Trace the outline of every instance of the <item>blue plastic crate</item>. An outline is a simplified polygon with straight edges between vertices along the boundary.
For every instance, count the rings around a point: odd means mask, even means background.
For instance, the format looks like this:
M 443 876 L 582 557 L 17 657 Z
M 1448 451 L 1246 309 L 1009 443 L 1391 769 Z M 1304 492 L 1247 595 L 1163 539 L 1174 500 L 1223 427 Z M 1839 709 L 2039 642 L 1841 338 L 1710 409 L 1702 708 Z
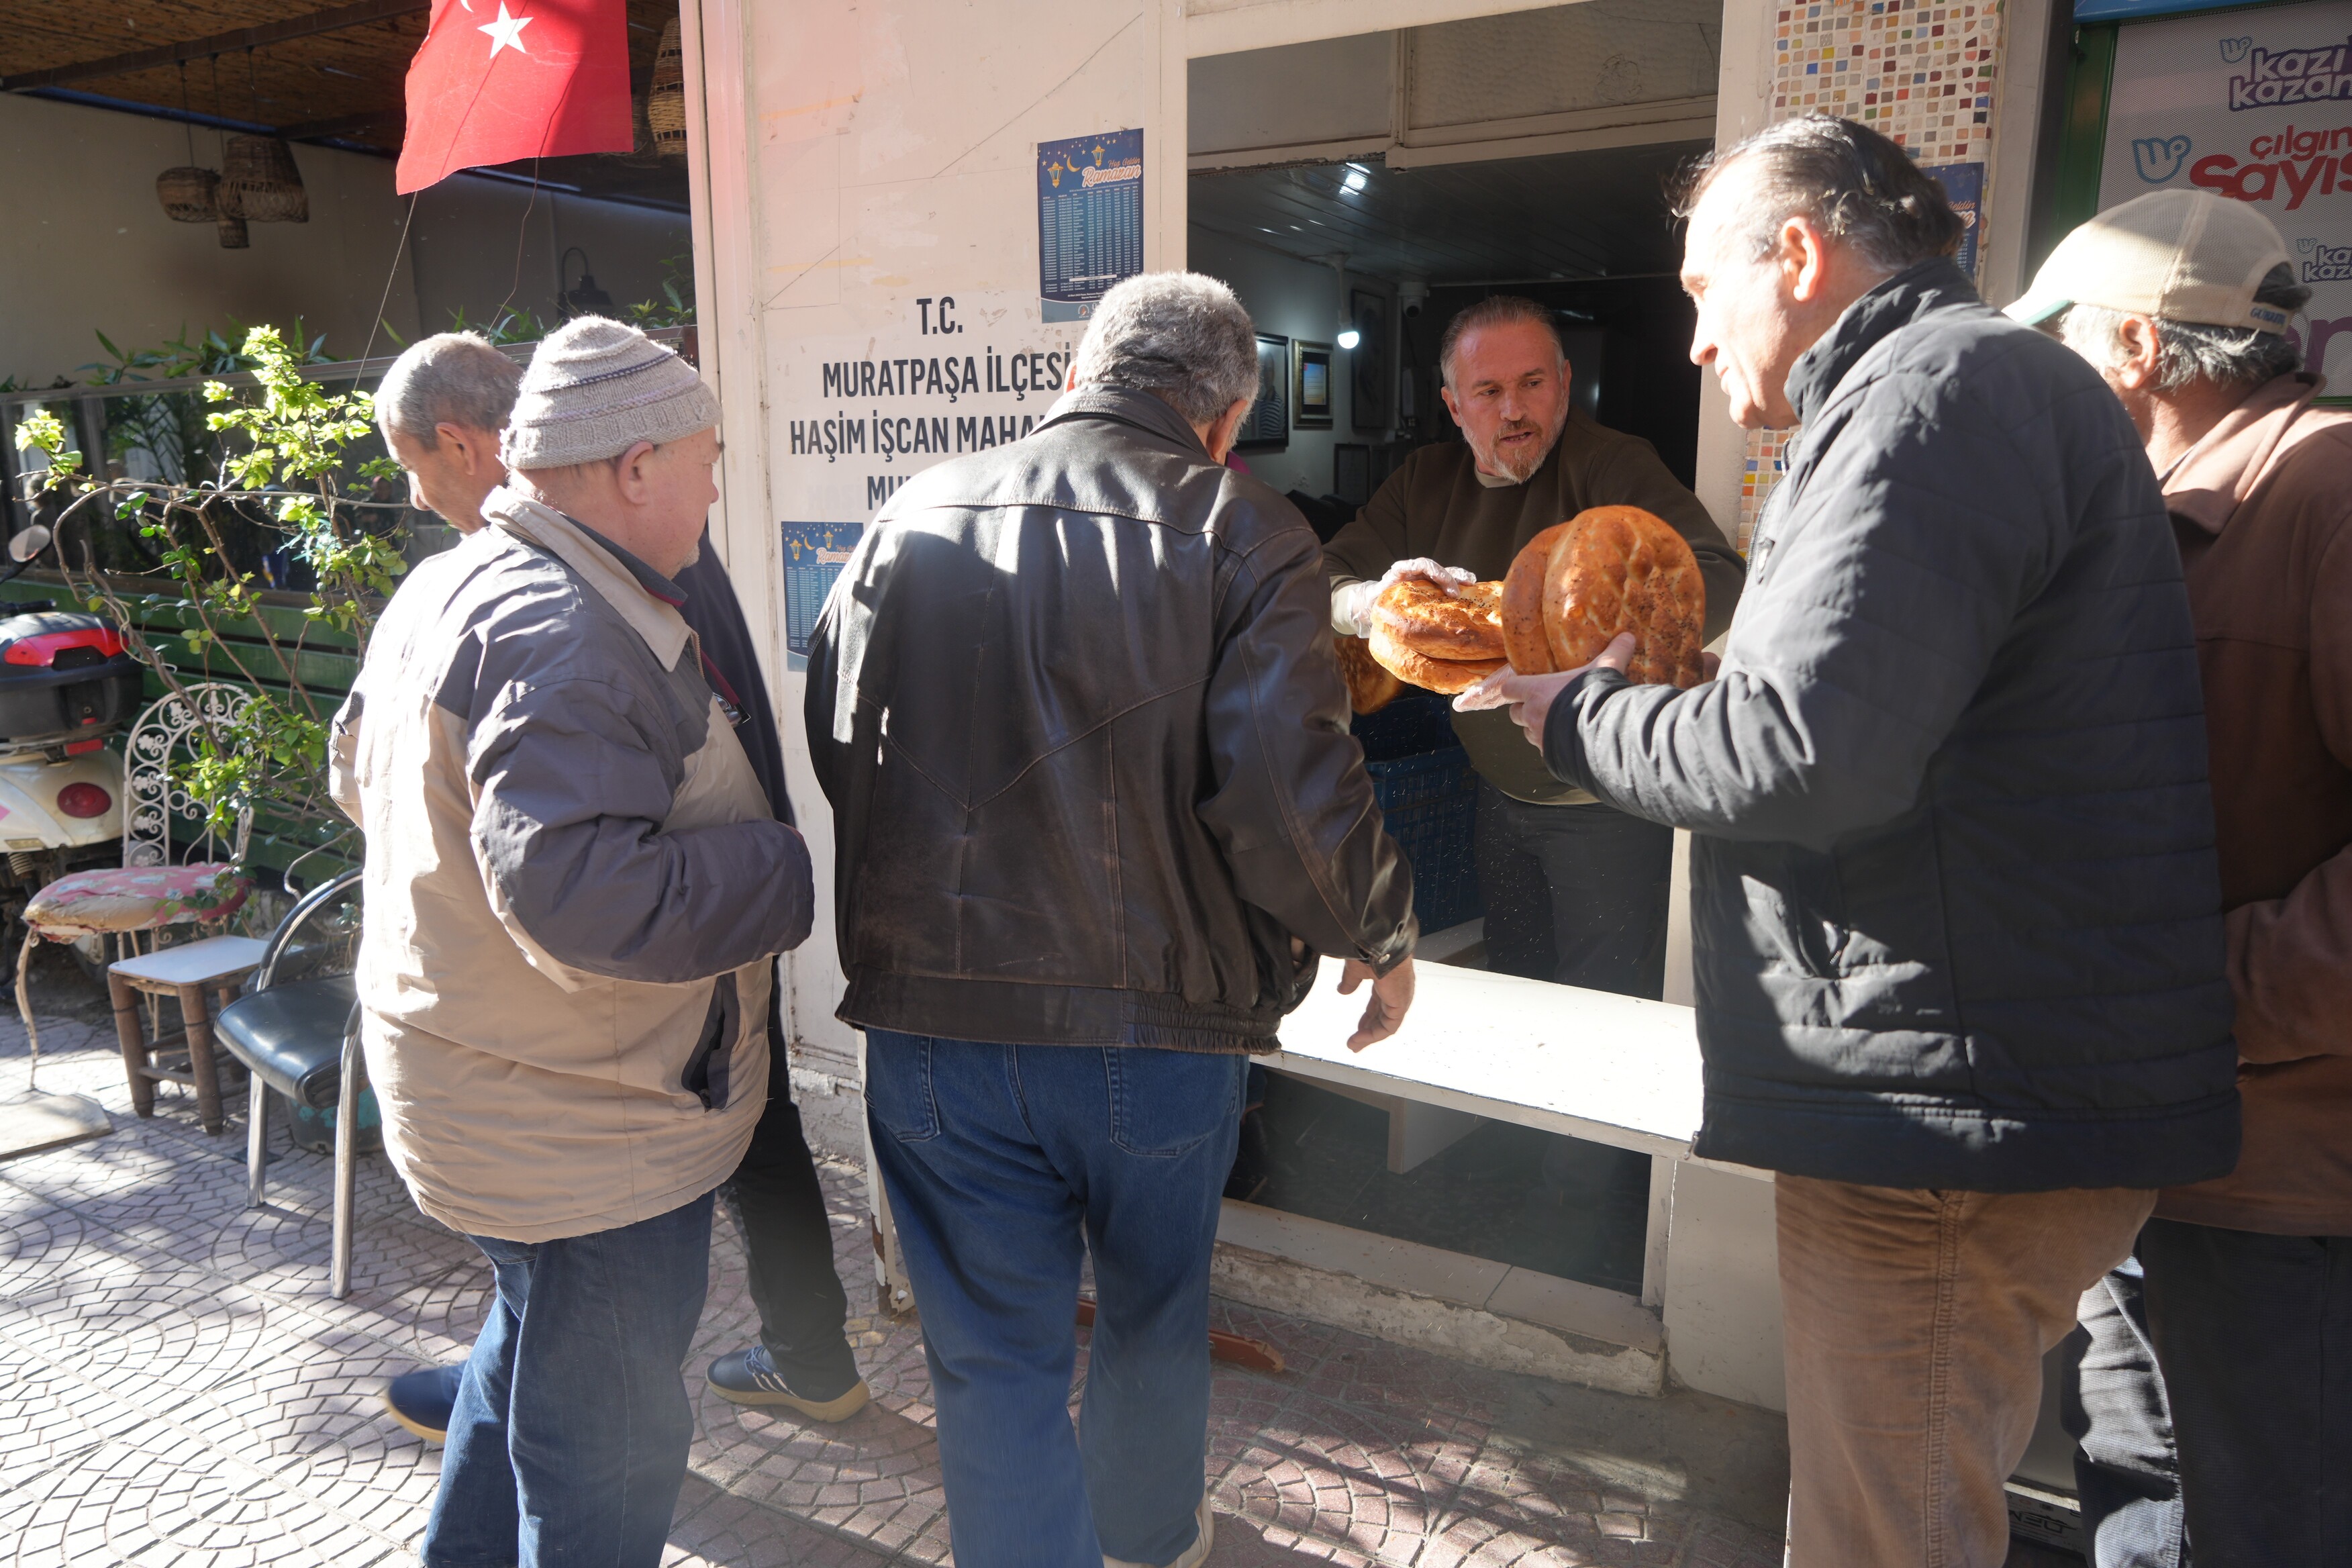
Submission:
M 1464 750 L 1457 744 L 1436 751 L 1366 763 L 1389 834 L 1397 840 L 1414 872 L 1414 910 L 1423 932 L 1433 932 L 1480 917 L 1484 911 L 1476 878 L 1475 853 L 1476 776 Z
M 1369 761 L 1382 762 L 1459 747 L 1452 724 L 1450 699 L 1435 693 L 1413 690 L 1404 693 L 1374 713 L 1351 716 L 1350 728 Z

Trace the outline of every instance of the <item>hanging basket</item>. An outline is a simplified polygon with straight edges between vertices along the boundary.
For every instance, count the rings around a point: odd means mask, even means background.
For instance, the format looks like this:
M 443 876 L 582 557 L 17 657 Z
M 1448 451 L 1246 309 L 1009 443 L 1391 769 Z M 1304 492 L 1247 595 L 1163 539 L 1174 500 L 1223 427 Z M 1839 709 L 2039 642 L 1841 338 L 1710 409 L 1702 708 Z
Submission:
M 209 169 L 194 166 L 182 166 L 166 169 L 156 179 L 156 194 L 167 216 L 173 221 L 187 223 L 213 222 L 218 216 L 217 201 L 218 174 Z
M 225 213 L 216 218 L 219 247 L 226 249 L 241 249 L 249 247 L 249 232 L 243 217 Z
M 646 102 L 646 117 L 656 148 L 665 155 L 684 156 L 687 152 L 687 111 L 684 87 L 684 63 L 679 21 L 674 16 L 665 26 L 656 55 Z
M 288 143 L 276 137 L 244 134 L 229 137 L 224 155 L 220 204 L 248 222 L 308 222 L 308 196 Z

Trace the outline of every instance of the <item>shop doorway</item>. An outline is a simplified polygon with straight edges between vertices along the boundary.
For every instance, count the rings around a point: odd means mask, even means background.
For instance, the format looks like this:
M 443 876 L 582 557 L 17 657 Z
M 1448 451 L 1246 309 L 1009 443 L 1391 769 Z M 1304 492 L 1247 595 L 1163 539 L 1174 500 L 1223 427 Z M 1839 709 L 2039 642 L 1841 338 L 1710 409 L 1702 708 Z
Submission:
M 1194 60 L 1191 79 L 1190 266 L 1232 283 L 1258 326 L 1264 382 L 1238 459 L 1293 500 L 1328 540 L 1418 447 L 1461 438 L 1440 397 L 1439 344 L 1454 314 L 1495 293 L 1526 296 L 1551 311 L 1569 353 L 1572 402 L 1601 425 L 1646 439 L 1683 485 L 1695 477 L 1700 383 L 1687 353 L 1694 316 L 1676 279 L 1680 247 L 1665 194 L 1676 171 L 1712 144 L 1720 14 L 1713 0 L 1589 0 L 1586 4 Z M 1257 1072 L 1230 1200 L 1406 1242 L 1421 1249 L 1640 1296 L 1656 1215 L 1649 1155 L 1377 1094 L 1353 1094 L 1276 1069 Z M 1485 967 L 1474 837 L 1477 785 L 1437 698 L 1408 699 L 1357 725 L 1394 835 L 1413 862 L 1425 959 Z

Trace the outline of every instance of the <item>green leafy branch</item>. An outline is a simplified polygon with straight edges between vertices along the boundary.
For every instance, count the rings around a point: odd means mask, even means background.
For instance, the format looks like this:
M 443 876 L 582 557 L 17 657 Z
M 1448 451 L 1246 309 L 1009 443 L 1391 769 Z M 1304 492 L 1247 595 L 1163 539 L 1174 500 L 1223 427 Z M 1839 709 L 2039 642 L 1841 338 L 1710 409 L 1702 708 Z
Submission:
M 301 373 L 318 347 L 262 325 L 248 330 L 234 358 L 257 384 L 240 390 L 215 380 L 204 385 L 207 427 L 222 438 L 216 472 L 189 483 L 109 479 L 69 447 L 63 421 L 37 408 L 16 429 L 18 448 L 42 454 L 47 467 L 24 477 L 25 499 L 50 521 L 71 592 L 120 626 L 127 647 L 173 693 L 184 695 L 188 679 L 141 628 L 171 620 L 205 679 L 219 675 L 250 686 L 257 694 L 236 721 L 215 724 L 198 737 L 193 758 L 177 768 L 179 781 L 224 834 L 249 809 L 310 849 L 342 844 L 352 829 L 325 794 L 328 712 L 301 677 L 310 630 L 326 626 L 363 651 L 381 608 L 404 568 L 400 502 L 375 500 L 370 490 L 398 474 L 388 458 L 352 463 L 350 447 L 373 432 L 373 399 L 364 392 L 331 394 Z M 298 636 L 280 637 L 263 595 L 268 584 L 236 563 L 223 524 L 230 521 L 269 530 L 312 574 Z M 145 540 L 158 561 L 155 573 L 131 576 L 99 570 L 85 542 L 79 570 L 63 546 L 65 526 L 77 513 L 106 510 Z

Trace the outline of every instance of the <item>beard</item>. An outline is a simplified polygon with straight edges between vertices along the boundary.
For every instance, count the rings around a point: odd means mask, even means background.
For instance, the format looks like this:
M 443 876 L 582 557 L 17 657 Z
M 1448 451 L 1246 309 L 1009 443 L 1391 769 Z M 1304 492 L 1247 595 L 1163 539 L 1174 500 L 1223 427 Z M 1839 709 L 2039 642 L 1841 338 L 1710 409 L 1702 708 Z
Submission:
M 1548 458 L 1561 431 L 1557 429 L 1547 432 L 1539 423 L 1531 420 L 1509 421 L 1497 428 L 1493 444 L 1484 452 L 1475 453 L 1488 471 L 1507 478 L 1512 483 L 1524 483 L 1535 474 Z M 1503 437 L 1531 433 L 1537 439 L 1518 444 L 1509 450 L 1517 456 L 1507 455 L 1502 444 Z

